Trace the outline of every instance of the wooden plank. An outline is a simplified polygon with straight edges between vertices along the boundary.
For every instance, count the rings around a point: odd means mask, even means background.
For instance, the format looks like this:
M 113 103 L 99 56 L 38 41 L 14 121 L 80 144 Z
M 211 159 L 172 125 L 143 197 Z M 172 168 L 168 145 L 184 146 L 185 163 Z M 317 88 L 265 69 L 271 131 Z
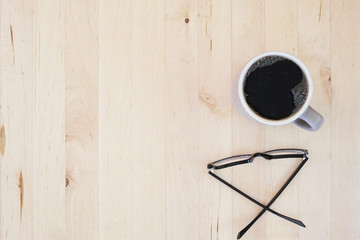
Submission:
M 255 1 L 249 0 L 247 1 L 233 1 L 232 6 L 232 78 L 233 82 L 232 86 L 234 89 L 239 77 L 242 69 L 247 62 L 253 57 L 263 52 L 265 47 L 264 36 L 265 29 L 264 20 L 264 0 L 259 0 Z M 232 127 L 232 151 L 233 155 L 242 154 L 251 154 L 256 152 L 265 150 L 265 127 L 262 125 L 248 119 L 244 118 L 234 106 L 233 110 Z M 265 192 L 266 186 L 265 177 L 265 161 L 259 159 L 248 166 L 241 166 L 233 168 L 233 184 L 243 191 L 262 203 L 265 203 Z M 236 193 L 233 193 L 233 231 L 232 238 L 236 238 L 237 234 L 262 210 L 258 206 Z M 245 239 L 265 239 L 265 219 L 263 216 L 246 234 Z M 233 90 L 233 94 L 238 91 Z
M 132 159 L 132 111 L 131 107 L 132 89 L 132 78 L 131 61 L 132 51 L 131 34 L 132 32 L 131 21 L 128 20 L 132 18 L 131 1 L 119 1 L 101 0 L 99 3 L 99 239 L 132 239 L 132 210 L 133 206 L 132 201 L 132 178 L 133 174 Z
M 165 47 L 164 0 L 149 1 L 144 0 L 133 1 L 132 30 L 132 90 L 133 124 L 132 132 L 133 142 L 132 146 L 133 166 L 133 218 L 134 218 L 132 234 L 134 239 L 145 239 L 150 237 L 158 240 L 165 239 L 165 80 L 164 76 L 165 72 Z
M 33 183 L 34 223 L 34 239 L 65 239 L 65 233 L 65 120 L 65 64 L 64 60 L 65 50 L 65 1 L 62 0 L 49 2 L 42 0 L 36 0 L 34 6 L 34 29 L 33 33 L 34 41 L 33 49 L 34 57 L 34 106 L 33 129 Z
M 351 1 L 331 1 L 331 67 L 332 71 L 331 78 L 332 100 L 331 117 L 332 125 L 332 144 L 331 199 L 331 239 L 360 239 L 360 230 L 358 227 L 360 212 L 360 208 L 358 204 L 360 200 L 360 193 L 357 186 L 360 181 L 360 163 L 358 159 L 358 151 L 360 144 L 360 129 L 358 126 L 360 119 L 360 100 L 359 96 L 360 86 L 359 82 L 360 74 L 360 44 L 360 30 L 359 26 L 360 18 L 360 3 L 355 0 Z
M 65 124 L 66 140 L 66 239 L 86 240 L 98 239 L 98 184 L 99 182 L 98 175 L 98 73 L 98 6 L 96 0 L 68 1 L 66 3 L 66 44 L 65 68 L 66 74 Z
M 322 114 L 325 120 L 321 129 L 315 133 L 302 130 L 299 131 L 299 146 L 303 147 L 309 150 L 309 160 L 299 176 L 299 219 L 303 221 L 307 229 L 299 229 L 299 239 L 330 239 L 330 217 L 331 195 L 331 82 L 330 59 L 330 8 L 329 1 L 325 0 L 311 1 L 298 1 L 298 56 L 306 65 L 312 77 L 314 88 L 311 106 Z
M 33 152 L 32 148 L 33 138 L 33 68 L 33 54 L 32 50 L 33 42 L 33 1 L 1 1 L 0 4 L 0 37 L 0 123 L 0 239 L 34 239 L 33 232 L 33 195 L 32 184 L 33 172 L 32 168 L 33 160 Z
M 184 1 L 166 0 L 166 10 L 165 51 L 166 106 L 166 239 L 194 239 L 198 238 L 198 174 L 199 170 L 198 163 L 198 144 L 199 139 L 198 134 L 198 89 L 198 2 L 188 0 Z
M 265 51 L 284 51 L 296 56 L 297 54 L 297 26 L 298 22 L 297 9 L 297 2 L 290 0 L 271 0 L 265 2 Z M 299 159 L 290 159 L 282 161 L 272 161 L 266 163 L 266 202 L 268 203 L 285 182 L 299 164 Z M 298 128 L 292 124 L 278 127 L 266 127 L 266 149 L 270 150 L 275 149 L 288 147 L 293 148 L 299 147 L 298 142 Z M 266 237 L 272 239 L 298 239 L 298 235 L 299 227 L 283 220 L 272 214 L 266 213 Z M 294 218 L 298 218 L 298 175 L 273 205 L 271 206 L 281 213 Z M 302 171 L 306 171 L 305 167 Z
M 199 4 L 199 90 L 199 193 L 199 221 L 198 232 L 202 239 L 232 239 L 232 190 L 211 177 L 207 172 L 206 165 L 210 162 L 223 157 L 231 156 L 232 151 L 231 147 L 232 137 L 232 104 L 230 96 L 231 76 L 231 1 L 209 0 L 201 0 Z M 221 174 L 229 181 L 231 181 L 231 170 L 225 174 Z

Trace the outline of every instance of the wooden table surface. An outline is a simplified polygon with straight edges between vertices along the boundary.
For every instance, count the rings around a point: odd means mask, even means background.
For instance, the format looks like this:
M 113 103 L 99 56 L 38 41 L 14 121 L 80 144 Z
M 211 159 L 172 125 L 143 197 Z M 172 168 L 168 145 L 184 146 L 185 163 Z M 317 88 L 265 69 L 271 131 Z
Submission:
M 356 0 L 151 0 L 51 0 L 1 0 L 0 113 L 1 138 L 0 145 L 0 240 L 73 240 L 152 239 L 156 240 L 235 239 L 238 232 L 260 212 L 261 208 L 231 190 L 207 174 L 206 164 L 222 157 L 286 147 L 308 148 L 310 159 L 300 173 L 272 206 L 274 210 L 303 221 L 307 227 L 301 228 L 267 212 L 245 235 L 243 239 L 315 239 L 360 239 L 360 159 L 359 155 L 360 141 L 360 2 Z M 231 102 L 231 87 L 246 62 L 255 55 L 272 50 L 285 51 L 298 57 L 306 64 L 314 80 L 314 93 L 311 105 L 325 117 L 324 126 L 317 132 L 307 132 L 291 124 L 279 127 L 268 127 L 247 120 L 238 114 Z M 259 159 L 250 165 L 221 171 L 220 175 L 264 204 L 268 203 L 275 193 L 298 165 L 300 160 L 266 161 Z

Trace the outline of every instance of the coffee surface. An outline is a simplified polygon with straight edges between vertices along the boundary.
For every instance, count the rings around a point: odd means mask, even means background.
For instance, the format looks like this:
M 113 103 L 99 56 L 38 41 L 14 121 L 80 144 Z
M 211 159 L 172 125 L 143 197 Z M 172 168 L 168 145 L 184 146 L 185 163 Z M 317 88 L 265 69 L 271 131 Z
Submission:
M 290 116 L 298 111 L 304 103 L 306 99 L 308 90 L 306 80 L 300 68 L 293 61 L 277 56 L 270 56 L 261 59 L 252 65 L 245 78 L 243 88 L 246 100 L 249 106 L 259 115 L 265 118 L 273 120 L 280 120 Z

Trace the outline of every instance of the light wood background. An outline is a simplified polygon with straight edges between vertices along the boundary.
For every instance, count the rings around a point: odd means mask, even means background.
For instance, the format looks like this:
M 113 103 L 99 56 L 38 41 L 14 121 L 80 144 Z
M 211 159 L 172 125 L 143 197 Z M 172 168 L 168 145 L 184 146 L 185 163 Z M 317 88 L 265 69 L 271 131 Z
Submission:
M 154 0 L 1 0 L 0 39 L 0 125 L 1 129 L 0 152 L 0 240 L 43 240 L 182 239 L 236 239 L 236 234 L 262 210 L 207 175 L 206 163 L 234 154 L 250 153 L 284 147 L 300 147 L 309 149 L 310 160 L 273 206 L 274 210 L 303 221 L 308 228 L 300 228 L 267 212 L 249 231 L 243 239 L 348 239 L 360 239 L 360 153 L 360 2 L 356 0 Z M 255 55 L 270 50 L 285 51 L 298 57 L 307 65 L 314 80 L 314 95 L 311 105 L 324 116 L 325 122 L 320 131 L 313 133 L 302 130 L 293 125 L 268 127 L 246 120 L 237 113 L 231 103 L 231 87 L 246 62 Z M 259 160 L 250 165 L 221 171 L 220 175 L 266 205 L 298 164 L 298 160 L 266 162 Z

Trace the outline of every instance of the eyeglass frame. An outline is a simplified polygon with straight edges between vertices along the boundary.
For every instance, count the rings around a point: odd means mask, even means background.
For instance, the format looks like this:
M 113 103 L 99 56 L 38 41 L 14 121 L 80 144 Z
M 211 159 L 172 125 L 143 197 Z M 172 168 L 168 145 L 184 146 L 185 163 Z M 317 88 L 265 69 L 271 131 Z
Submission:
M 273 213 L 278 216 L 290 221 L 303 227 L 306 227 L 301 221 L 291 218 L 273 211 L 270 207 L 285 189 L 292 180 L 301 169 L 308 159 L 308 150 L 304 149 L 292 149 L 289 148 L 285 149 L 278 149 L 267 151 L 263 153 L 258 152 L 253 154 L 238 155 L 218 160 L 208 164 L 206 168 L 210 169 L 209 174 L 218 180 L 237 192 L 246 198 L 250 200 L 263 208 L 261 212 L 243 229 L 238 233 L 237 239 L 240 239 L 247 231 L 261 216 L 265 211 L 269 211 Z M 217 170 L 239 165 L 247 163 L 252 163 L 255 158 L 261 156 L 267 160 L 289 158 L 298 158 L 302 157 L 302 161 L 289 178 L 277 193 L 266 206 L 263 205 L 243 192 L 221 178 L 214 174 L 214 170 Z M 243 157 L 244 156 L 249 156 L 249 158 L 242 160 L 225 164 L 218 166 L 215 165 L 216 163 L 224 161 L 235 158 Z M 303 154 L 293 154 L 271 155 L 267 153 L 274 152 L 278 152 L 280 151 L 296 151 L 303 152 Z

